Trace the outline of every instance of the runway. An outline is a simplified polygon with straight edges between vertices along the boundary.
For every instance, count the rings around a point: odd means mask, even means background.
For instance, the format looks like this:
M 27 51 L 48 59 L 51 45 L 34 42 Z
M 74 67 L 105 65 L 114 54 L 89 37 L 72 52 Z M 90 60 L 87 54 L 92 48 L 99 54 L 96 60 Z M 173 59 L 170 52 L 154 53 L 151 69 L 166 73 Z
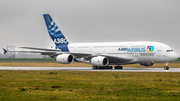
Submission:
M 64 71 L 97 71 L 112 72 L 180 72 L 180 68 L 171 68 L 168 70 L 164 70 L 164 68 L 140 68 L 126 67 L 122 69 L 101 69 L 97 70 L 97 69 L 94 70 L 90 67 L 0 67 L 0 70 L 49 70 Z

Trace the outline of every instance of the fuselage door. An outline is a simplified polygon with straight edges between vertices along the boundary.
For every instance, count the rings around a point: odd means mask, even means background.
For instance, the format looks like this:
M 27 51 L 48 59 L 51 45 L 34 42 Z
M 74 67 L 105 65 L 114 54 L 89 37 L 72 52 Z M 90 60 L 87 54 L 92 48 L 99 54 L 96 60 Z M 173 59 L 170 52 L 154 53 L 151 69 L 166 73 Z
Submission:
M 103 54 L 106 54 L 106 51 L 103 51 Z
M 89 52 L 92 53 L 93 47 L 93 45 L 90 45 L 89 48 Z
M 77 48 L 76 44 L 74 47 L 74 52 L 76 52 Z
M 137 57 L 138 57 L 139 52 L 134 52 L 134 56 Z
M 161 57 L 161 50 L 158 50 L 157 52 L 157 56 L 160 57 Z

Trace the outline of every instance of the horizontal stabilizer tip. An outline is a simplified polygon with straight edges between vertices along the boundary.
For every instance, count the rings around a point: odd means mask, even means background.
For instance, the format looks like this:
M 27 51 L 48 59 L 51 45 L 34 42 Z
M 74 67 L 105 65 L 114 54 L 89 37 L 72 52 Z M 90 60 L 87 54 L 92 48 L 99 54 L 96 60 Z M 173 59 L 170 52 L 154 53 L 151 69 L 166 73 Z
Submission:
M 7 52 L 7 50 L 3 48 L 4 52 L 5 55 Z

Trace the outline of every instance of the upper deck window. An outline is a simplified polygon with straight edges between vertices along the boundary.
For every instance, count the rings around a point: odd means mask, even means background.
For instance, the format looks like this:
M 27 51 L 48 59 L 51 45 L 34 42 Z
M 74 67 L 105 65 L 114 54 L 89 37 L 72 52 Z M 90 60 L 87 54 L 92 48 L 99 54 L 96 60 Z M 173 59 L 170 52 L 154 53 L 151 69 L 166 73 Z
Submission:
M 173 50 L 168 50 L 165 52 L 173 52 Z

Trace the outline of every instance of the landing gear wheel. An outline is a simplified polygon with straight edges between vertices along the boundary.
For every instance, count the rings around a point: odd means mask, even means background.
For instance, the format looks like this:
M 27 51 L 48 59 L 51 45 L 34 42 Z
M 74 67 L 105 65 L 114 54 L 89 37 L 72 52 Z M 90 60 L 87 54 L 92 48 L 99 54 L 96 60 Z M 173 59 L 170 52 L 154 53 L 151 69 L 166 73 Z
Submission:
M 164 70 L 169 70 L 169 68 L 170 67 L 166 66 L 165 65 Z
M 112 69 L 114 67 L 110 66 L 98 67 L 99 66 L 92 66 L 92 69 Z
M 109 69 L 112 69 L 112 66 L 108 66 L 105 68 Z
M 123 67 L 121 66 L 115 66 L 114 69 L 123 69 Z
M 93 66 L 92 69 L 97 69 L 97 67 L 95 66 Z

